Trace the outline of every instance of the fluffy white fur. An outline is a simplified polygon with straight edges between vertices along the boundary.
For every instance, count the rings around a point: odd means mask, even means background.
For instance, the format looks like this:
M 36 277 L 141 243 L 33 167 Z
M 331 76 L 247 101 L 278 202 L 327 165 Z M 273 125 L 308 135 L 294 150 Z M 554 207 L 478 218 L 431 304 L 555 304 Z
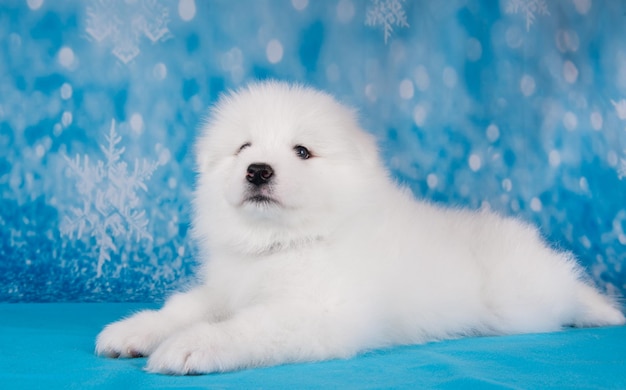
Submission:
M 361 351 L 394 345 L 420 343 L 472 335 L 492 335 L 556 331 L 565 326 L 595 326 L 624 324 L 625 319 L 614 301 L 600 294 L 587 280 L 571 255 L 548 248 L 534 227 L 484 211 L 477 212 L 442 208 L 415 200 L 408 191 L 395 185 L 382 167 L 373 138 L 360 129 L 353 112 L 328 95 L 309 88 L 275 82 L 258 83 L 222 98 L 213 110 L 197 144 L 198 182 L 195 197 L 194 233 L 200 244 L 203 264 L 200 286 L 172 296 L 160 311 L 144 311 L 106 327 L 97 337 L 97 354 L 113 357 L 149 356 L 148 371 L 173 374 L 210 373 L 286 363 L 350 357 Z M 274 172 L 268 183 L 255 187 L 246 178 L 249 165 L 256 163 L 270 164 Z M 312 155 L 306 160 L 296 154 L 295 146 L 305 146 Z M 263 201 L 253 200 L 252 195 L 263 196 Z

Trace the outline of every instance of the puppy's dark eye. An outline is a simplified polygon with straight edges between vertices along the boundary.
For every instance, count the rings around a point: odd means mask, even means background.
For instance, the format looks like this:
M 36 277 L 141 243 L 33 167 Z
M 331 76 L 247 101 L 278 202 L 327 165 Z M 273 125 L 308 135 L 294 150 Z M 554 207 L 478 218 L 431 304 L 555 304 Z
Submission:
M 298 145 L 294 147 L 294 150 L 297 156 L 302 159 L 305 160 L 310 158 L 311 156 L 311 154 L 307 148 L 303 146 L 299 145 Z
M 237 152 L 238 153 L 245 149 L 246 148 L 252 145 L 250 144 L 252 143 L 247 142 L 240 146 L 240 147 Z

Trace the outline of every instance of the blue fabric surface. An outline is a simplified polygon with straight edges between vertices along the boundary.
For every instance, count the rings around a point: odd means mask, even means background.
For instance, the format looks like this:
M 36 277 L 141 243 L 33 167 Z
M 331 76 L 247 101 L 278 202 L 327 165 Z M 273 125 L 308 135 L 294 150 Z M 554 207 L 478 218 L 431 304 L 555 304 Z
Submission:
M 626 2 L 619 0 L 418 0 L 240 0 L 96 0 L 92 1 L 2 0 L 0 8 L 0 302 L 159 300 L 190 278 L 195 262 L 195 246 L 189 239 L 189 202 L 194 176 L 190 146 L 208 105 L 223 91 L 268 77 L 314 85 L 359 108 L 365 127 L 381 141 L 384 158 L 393 175 L 419 196 L 435 202 L 476 208 L 488 206 L 504 214 L 518 216 L 538 226 L 554 246 L 573 251 L 603 290 L 626 293 L 626 131 L 626 23 Z M 625 388 L 626 328 L 572 330 L 557 334 L 468 339 L 370 353 L 351 360 L 288 366 L 182 379 L 142 373 L 143 360 L 107 360 L 93 356 L 93 339 L 102 326 L 139 307 L 129 304 L 60 304 L 0 305 L 0 388 L 284 387 L 400 387 Z
M 222 91 L 268 77 L 308 84 L 327 91 L 360 110 L 364 126 L 381 141 L 384 158 L 394 176 L 421 197 L 439 203 L 477 208 L 488 206 L 504 214 L 516 215 L 538 226 L 554 246 L 574 251 L 601 287 L 615 293 L 626 293 L 626 131 L 626 25 L 624 0 L 209 0 L 0 0 L 0 257 L 0 301 L 148 301 L 160 299 L 189 279 L 194 266 L 194 245 L 189 238 L 189 202 L 194 179 L 191 146 L 206 109 Z
M 103 325 L 148 305 L 136 304 L 63 304 L 0 304 L 0 384 L 3 389 L 63 389 L 114 388 L 119 389 L 170 388 L 265 388 L 269 389 L 318 388 L 517 388 L 521 389 L 540 388 L 626 389 L 626 327 L 567 330 L 559 333 L 497 337 L 471 338 L 370 352 L 352 359 L 305 364 L 288 365 L 223 374 L 183 377 L 173 377 L 145 373 L 142 369 L 146 359 L 116 360 L 97 357 L 93 353 L 94 338 Z

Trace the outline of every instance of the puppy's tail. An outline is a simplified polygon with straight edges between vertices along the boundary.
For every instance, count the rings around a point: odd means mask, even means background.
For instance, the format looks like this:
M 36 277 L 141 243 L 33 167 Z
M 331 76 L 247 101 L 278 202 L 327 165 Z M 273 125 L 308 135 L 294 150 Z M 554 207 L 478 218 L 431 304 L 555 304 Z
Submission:
M 580 327 L 612 326 L 623 325 L 626 323 L 626 319 L 619 307 L 619 303 L 617 299 L 603 295 L 598 291 L 587 283 L 580 281 L 575 292 L 579 302 L 579 310 L 573 322 L 573 326 Z

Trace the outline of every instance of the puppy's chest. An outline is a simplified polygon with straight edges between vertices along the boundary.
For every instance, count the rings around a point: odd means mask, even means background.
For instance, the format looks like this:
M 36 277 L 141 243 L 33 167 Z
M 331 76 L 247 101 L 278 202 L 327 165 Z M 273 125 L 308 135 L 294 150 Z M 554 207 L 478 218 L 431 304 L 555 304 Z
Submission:
M 332 270 L 323 264 L 325 260 L 319 254 L 311 251 L 296 252 L 290 251 L 290 253 L 285 253 L 241 259 L 232 259 L 227 263 L 223 263 L 209 269 L 209 278 L 208 283 L 222 295 L 232 308 L 242 307 L 265 302 L 285 300 L 302 300 L 306 301 L 315 300 L 317 296 L 329 291 L 335 283 Z

